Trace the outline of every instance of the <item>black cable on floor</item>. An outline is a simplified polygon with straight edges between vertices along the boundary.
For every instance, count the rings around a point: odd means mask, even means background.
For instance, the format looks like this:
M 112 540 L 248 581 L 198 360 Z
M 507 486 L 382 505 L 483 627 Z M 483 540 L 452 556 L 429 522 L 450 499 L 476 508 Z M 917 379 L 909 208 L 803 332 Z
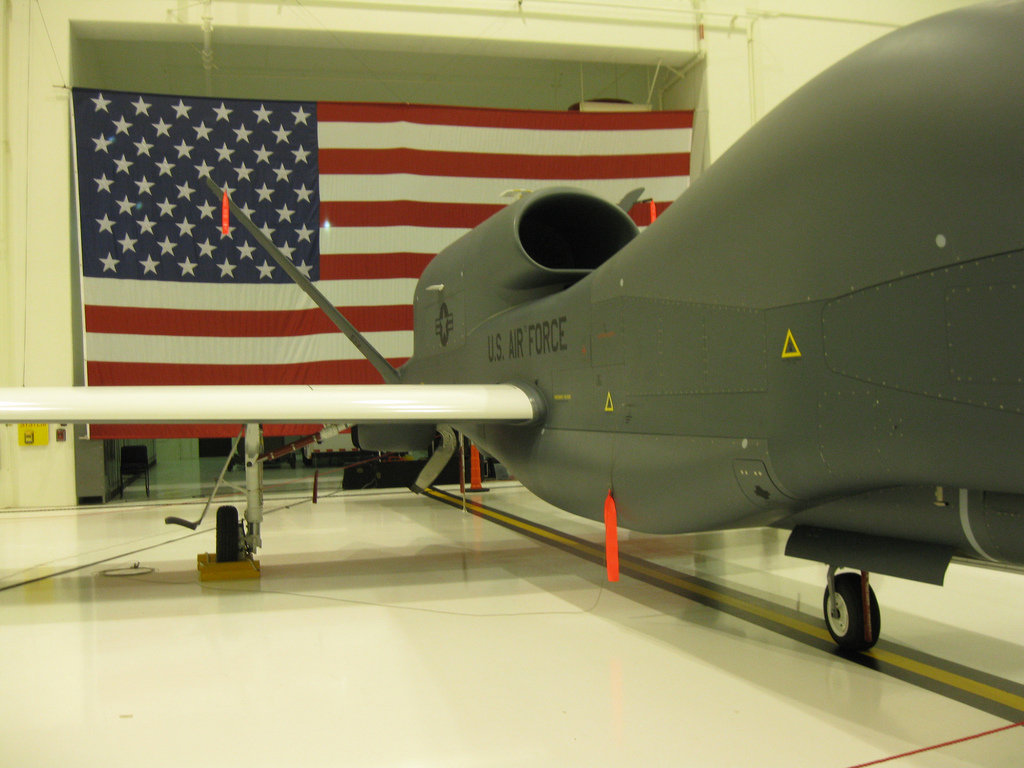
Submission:
M 8 585 L 0 586 L 0 592 L 40 582 L 86 569 L 142 552 L 148 551 L 169 544 L 184 540 L 212 530 L 208 528 L 173 539 L 165 541 L 128 552 L 115 555 L 86 564 L 72 567 L 59 571 Z
M 188 534 L 127 552 L 118 554 L 89 563 L 68 568 L 63 570 L 29 579 L 16 583 L 0 586 L 0 592 L 36 583 L 90 568 L 115 560 L 128 557 L 135 554 L 151 550 L 159 547 L 188 539 L 215 530 L 211 527 L 207 527 Z M 277 512 L 305 502 L 305 497 L 292 503 L 283 505 L 270 510 L 265 510 L 263 514 L 264 518 Z

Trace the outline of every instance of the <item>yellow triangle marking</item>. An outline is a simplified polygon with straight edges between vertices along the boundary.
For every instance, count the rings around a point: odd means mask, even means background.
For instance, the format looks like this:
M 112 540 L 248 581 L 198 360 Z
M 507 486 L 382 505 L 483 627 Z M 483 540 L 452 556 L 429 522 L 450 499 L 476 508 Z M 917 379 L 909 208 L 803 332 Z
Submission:
M 609 390 L 607 397 L 604 409 L 605 412 L 614 412 L 614 407 L 610 391 Z
M 781 356 L 784 359 L 790 358 L 791 359 L 800 358 L 802 355 L 796 343 L 791 329 L 787 329 L 786 337 L 783 350 Z

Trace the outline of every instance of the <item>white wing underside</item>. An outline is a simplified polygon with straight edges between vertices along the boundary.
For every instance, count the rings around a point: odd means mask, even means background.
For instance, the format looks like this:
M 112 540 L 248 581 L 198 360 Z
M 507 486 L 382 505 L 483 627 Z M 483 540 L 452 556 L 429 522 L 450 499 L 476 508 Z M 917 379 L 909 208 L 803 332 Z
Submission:
M 37 423 L 347 423 L 384 422 L 435 423 L 484 422 L 530 422 L 538 416 L 534 402 L 524 390 L 512 385 L 380 385 L 60 387 L 0 388 L 0 422 Z

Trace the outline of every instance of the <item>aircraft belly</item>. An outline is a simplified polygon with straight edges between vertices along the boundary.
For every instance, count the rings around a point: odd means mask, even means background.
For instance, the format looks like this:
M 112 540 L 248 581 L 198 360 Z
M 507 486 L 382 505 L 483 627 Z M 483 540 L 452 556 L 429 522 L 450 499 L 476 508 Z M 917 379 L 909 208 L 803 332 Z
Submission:
M 961 526 L 973 547 L 982 557 L 1024 564 L 1024 495 L 989 492 L 969 492 L 964 490 L 958 493 L 957 504 Z
M 611 486 L 612 468 L 615 451 L 615 434 L 544 428 L 538 429 L 509 428 L 505 425 L 478 425 L 467 432 L 484 450 L 498 458 L 524 486 L 544 500 L 573 514 L 596 520 L 603 520 L 603 503 Z
M 1024 419 L 1021 415 L 971 407 L 914 394 L 849 382 L 844 386 L 822 392 L 818 403 L 820 455 L 837 490 L 876 487 L 887 485 L 946 484 L 1016 493 L 1024 492 L 1024 462 L 1020 449 Z
M 874 490 L 838 499 L 801 511 L 778 522 L 779 527 L 813 526 L 824 529 L 865 535 L 889 537 L 895 541 L 907 541 L 950 547 L 963 556 L 1021 564 L 1024 560 L 1024 495 L 976 491 L 952 487 L 917 486 Z
M 767 468 L 764 440 L 695 437 L 661 434 L 615 433 L 604 431 L 547 428 L 535 431 L 527 442 L 522 432 L 503 425 L 491 425 L 475 430 L 473 435 L 487 451 L 498 457 L 527 488 L 550 503 L 575 514 L 595 520 L 603 520 L 603 502 L 610 489 L 616 500 L 620 527 L 633 530 L 666 534 L 770 523 L 787 514 L 793 503 L 774 483 Z
M 631 529 L 655 533 L 681 533 L 769 523 L 785 515 L 792 502 L 773 482 L 763 460 L 765 445 L 763 441 L 671 435 L 621 434 L 618 441 L 613 482 L 620 524 Z

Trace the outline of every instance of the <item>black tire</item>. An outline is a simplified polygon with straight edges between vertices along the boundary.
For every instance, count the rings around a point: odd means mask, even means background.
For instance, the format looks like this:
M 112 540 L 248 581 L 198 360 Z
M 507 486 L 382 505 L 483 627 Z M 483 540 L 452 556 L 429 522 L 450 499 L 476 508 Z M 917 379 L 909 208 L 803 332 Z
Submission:
M 224 505 L 218 508 L 217 513 L 216 540 L 216 552 L 217 562 L 234 562 L 239 560 L 240 550 L 240 538 L 238 512 L 235 506 Z
M 842 651 L 854 653 L 868 650 L 876 644 L 880 633 L 880 610 L 873 591 L 869 586 L 868 592 L 871 635 L 865 639 L 863 600 L 860 573 L 846 572 L 836 576 L 834 581 L 837 599 L 838 616 L 832 616 L 829 591 L 826 587 L 823 603 L 823 610 L 826 626 L 830 634 Z

